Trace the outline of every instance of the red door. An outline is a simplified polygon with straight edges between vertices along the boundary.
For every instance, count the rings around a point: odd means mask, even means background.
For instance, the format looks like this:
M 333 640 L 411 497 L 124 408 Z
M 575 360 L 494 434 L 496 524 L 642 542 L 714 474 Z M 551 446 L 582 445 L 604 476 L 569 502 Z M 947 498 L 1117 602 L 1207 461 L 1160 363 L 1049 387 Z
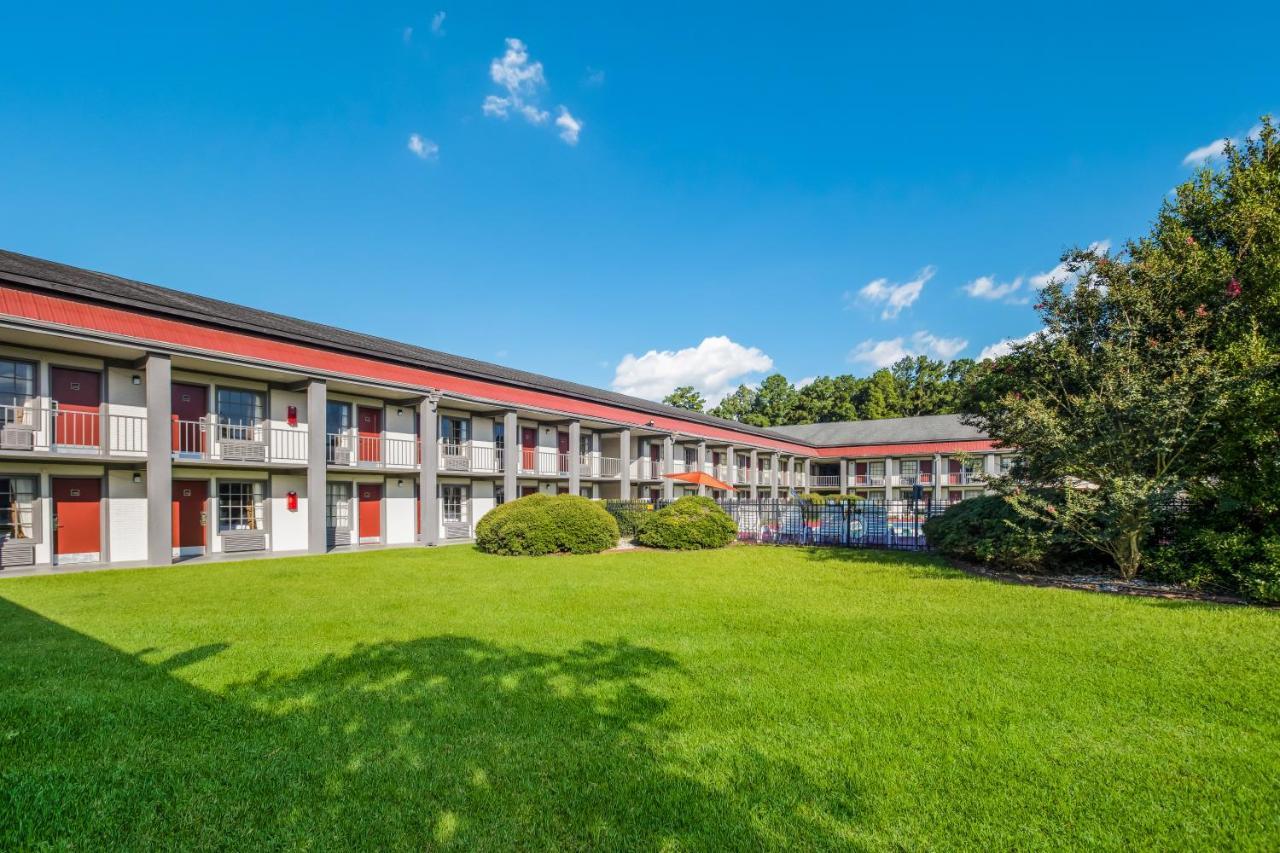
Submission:
M 82 554 L 99 554 L 101 550 L 101 518 L 100 514 L 101 480 L 94 478 L 53 478 L 52 485 L 54 528 L 54 554 L 59 555 Z
M 175 383 L 171 386 L 171 407 L 173 426 L 173 450 L 181 454 L 205 455 L 207 447 L 207 439 L 204 426 L 200 421 L 208 416 L 207 386 Z
M 537 431 L 535 427 L 521 427 L 521 444 L 522 458 L 521 467 L 525 470 L 535 470 L 536 466 L 536 457 Z
M 204 481 L 185 481 L 179 480 L 172 483 L 172 548 L 202 548 L 206 546 L 207 517 L 205 508 L 208 495 L 208 483 Z
M 360 406 L 358 410 L 359 450 L 358 460 L 366 462 L 382 462 L 382 410 L 378 408 Z
M 558 432 L 558 451 L 559 469 L 560 473 L 564 474 L 568 473 L 569 469 L 570 435 L 566 432 Z
M 522 486 L 520 490 L 520 497 L 523 497 L 539 493 L 538 492 L 538 488 L 535 486 Z
M 918 481 L 922 484 L 931 484 L 933 481 L 933 460 L 922 460 L 919 464 L 919 477 Z
M 860 485 L 869 485 L 869 481 L 867 476 L 868 472 L 868 464 L 865 462 L 855 462 L 855 484 Z
M 948 484 L 960 484 L 962 481 L 962 469 L 961 462 L 956 459 L 948 459 Z
M 361 542 L 376 542 L 381 540 L 381 502 L 383 488 L 381 484 L 373 484 L 357 483 L 359 514 L 359 537 Z
M 659 476 L 661 472 L 661 448 L 658 444 L 651 442 L 649 446 L 650 456 L 650 471 L 648 477 L 655 478 Z
M 51 372 L 51 395 L 55 406 L 56 416 L 54 439 L 59 446 L 96 447 L 100 446 L 101 392 L 101 375 L 93 371 L 54 367 Z

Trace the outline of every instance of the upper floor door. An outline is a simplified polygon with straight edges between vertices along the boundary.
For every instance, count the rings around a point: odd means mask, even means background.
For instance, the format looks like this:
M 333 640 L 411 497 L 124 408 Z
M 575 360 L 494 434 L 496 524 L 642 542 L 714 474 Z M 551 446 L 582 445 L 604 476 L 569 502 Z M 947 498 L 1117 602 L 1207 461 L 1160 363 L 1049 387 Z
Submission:
M 173 450 L 181 454 L 204 455 L 207 443 L 204 421 L 208 414 L 208 390 L 206 386 L 180 383 L 173 383 L 171 387 L 171 412 L 173 423 Z
M 359 406 L 357 416 L 359 435 L 359 461 L 366 462 L 382 462 L 382 412 L 381 408 Z
M 51 372 L 51 396 L 55 406 L 54 440 L 60 447 L 86 447 L 99 448 L 101 439 L 101 376 L 97 371 L 54 367 Z

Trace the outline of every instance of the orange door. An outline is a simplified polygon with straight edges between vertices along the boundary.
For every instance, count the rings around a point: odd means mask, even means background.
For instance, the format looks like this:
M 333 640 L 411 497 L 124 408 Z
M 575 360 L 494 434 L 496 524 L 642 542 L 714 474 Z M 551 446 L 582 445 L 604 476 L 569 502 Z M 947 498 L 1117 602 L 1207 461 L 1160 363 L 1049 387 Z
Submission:
M 537 433 L 536 428 L 532 427 L 521 427 L 521 440 L 522 460 L 521 467 L 525 470 L 536 470 L 536 455 Z
M 382 462 L 382 457 L 381 439 L 382 435 L 382 409 L 360 406 L 358 410 L 359 452 L 359 461 L 370 462 Z
M 357 484 L 359 509 L 359 537 L 362 542 L 369 541 L 379 541 L 381 537 L 381 512 L 382 484 Z
M 61 368 L 53 368 L 51 372 L 51 393 L 57 414 L 54 433 L 55 443 L 64 446 L 98 447 L 100 443 L 101 393 L 99 374 L 92 371 Z
M 962 469 L 961 462 L 955 458 L 948 460 L 948 482 L 951 484 L 960 484 L 962 481 Z
M 172 449 L 178 453 L 205 455 L 207 441 L 204 428 L 200 421 L 208 415 L 206 386 L 175 383 L 171 387 L 171 411 L 173 424 L 172 431 L 173 436 Z
M 53 510 L 55 530 L 54 553 L 58 555 L 99 553 L 101 549 L 101 518 L 100 514 L 101 480 L 94 478 L 54 478 L 52 483 Z
M 174 481 L 172 487 L 172 547 L 177 548 L 205 547 L 206 543 L 207 518 L 205 514 L 205 508 L 208 495 L 208 483 L 204 481 Z

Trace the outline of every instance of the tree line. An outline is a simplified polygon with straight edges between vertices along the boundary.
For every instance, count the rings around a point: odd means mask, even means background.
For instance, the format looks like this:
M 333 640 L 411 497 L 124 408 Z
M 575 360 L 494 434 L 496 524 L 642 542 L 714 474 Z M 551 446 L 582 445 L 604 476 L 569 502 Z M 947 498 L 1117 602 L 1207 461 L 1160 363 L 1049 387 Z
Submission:
M 881 369 L 866 378 L 852 375 L 820 376 L 798 388 L 781 374 L 769 375 L 756 388 L 743 384 L 713 407 L 707 408 L 707 400 L 691 386 L 678 387 L 664 399 L 664 403 L 688 410 L 697 411 L 759 427 L 956 413 L 960 411 L 965 386 L 977 365 L 972 359 L 961 359 L 947 363 L 922 356 L 903 358 L 888 368 Z

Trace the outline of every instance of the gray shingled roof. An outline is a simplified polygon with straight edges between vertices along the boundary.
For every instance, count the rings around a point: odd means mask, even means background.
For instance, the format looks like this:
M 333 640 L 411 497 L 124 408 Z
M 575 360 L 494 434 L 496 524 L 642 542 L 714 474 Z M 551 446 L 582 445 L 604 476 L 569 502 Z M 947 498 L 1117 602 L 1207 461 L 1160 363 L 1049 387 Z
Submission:
M 933 415 L 851 422 L 839 422 L 773 427 L 773 432 L 800 442 L 817 446 L 835 446 L 948 441 L 982 439 L 987 437 L 981 430 L 961 423 L 961 415 Z
M 901 434 L 905 424 L 934 419 L 924 418 L 763 429 L 618 393 L 282 315 L 11 252 L 0 249 L 0 278 L 23 286 L 189 320 L 237 331 L 245 331 L 438 371 L 564 395 L 593 402 L 621 406 L 641 413 L 680 418 L 711 426 L 728 428 L 750 435 L 815 444 L 874 443 L 878 438 L 855 441 L 812 439 L 798 431 L 811 430 L 820 437 L 832 430 L 839 436 L 846 430 L 879 434 L 881 424 L 898 424 L 899 434 L 883 440 L 900 441 L 924 441 L 980 437 L 974 429 L 961 426 L 950 416 L 943 416 L 955 427 L 949 435 L 942 423 L 926 431 L 934 438 L 916 438 Z

